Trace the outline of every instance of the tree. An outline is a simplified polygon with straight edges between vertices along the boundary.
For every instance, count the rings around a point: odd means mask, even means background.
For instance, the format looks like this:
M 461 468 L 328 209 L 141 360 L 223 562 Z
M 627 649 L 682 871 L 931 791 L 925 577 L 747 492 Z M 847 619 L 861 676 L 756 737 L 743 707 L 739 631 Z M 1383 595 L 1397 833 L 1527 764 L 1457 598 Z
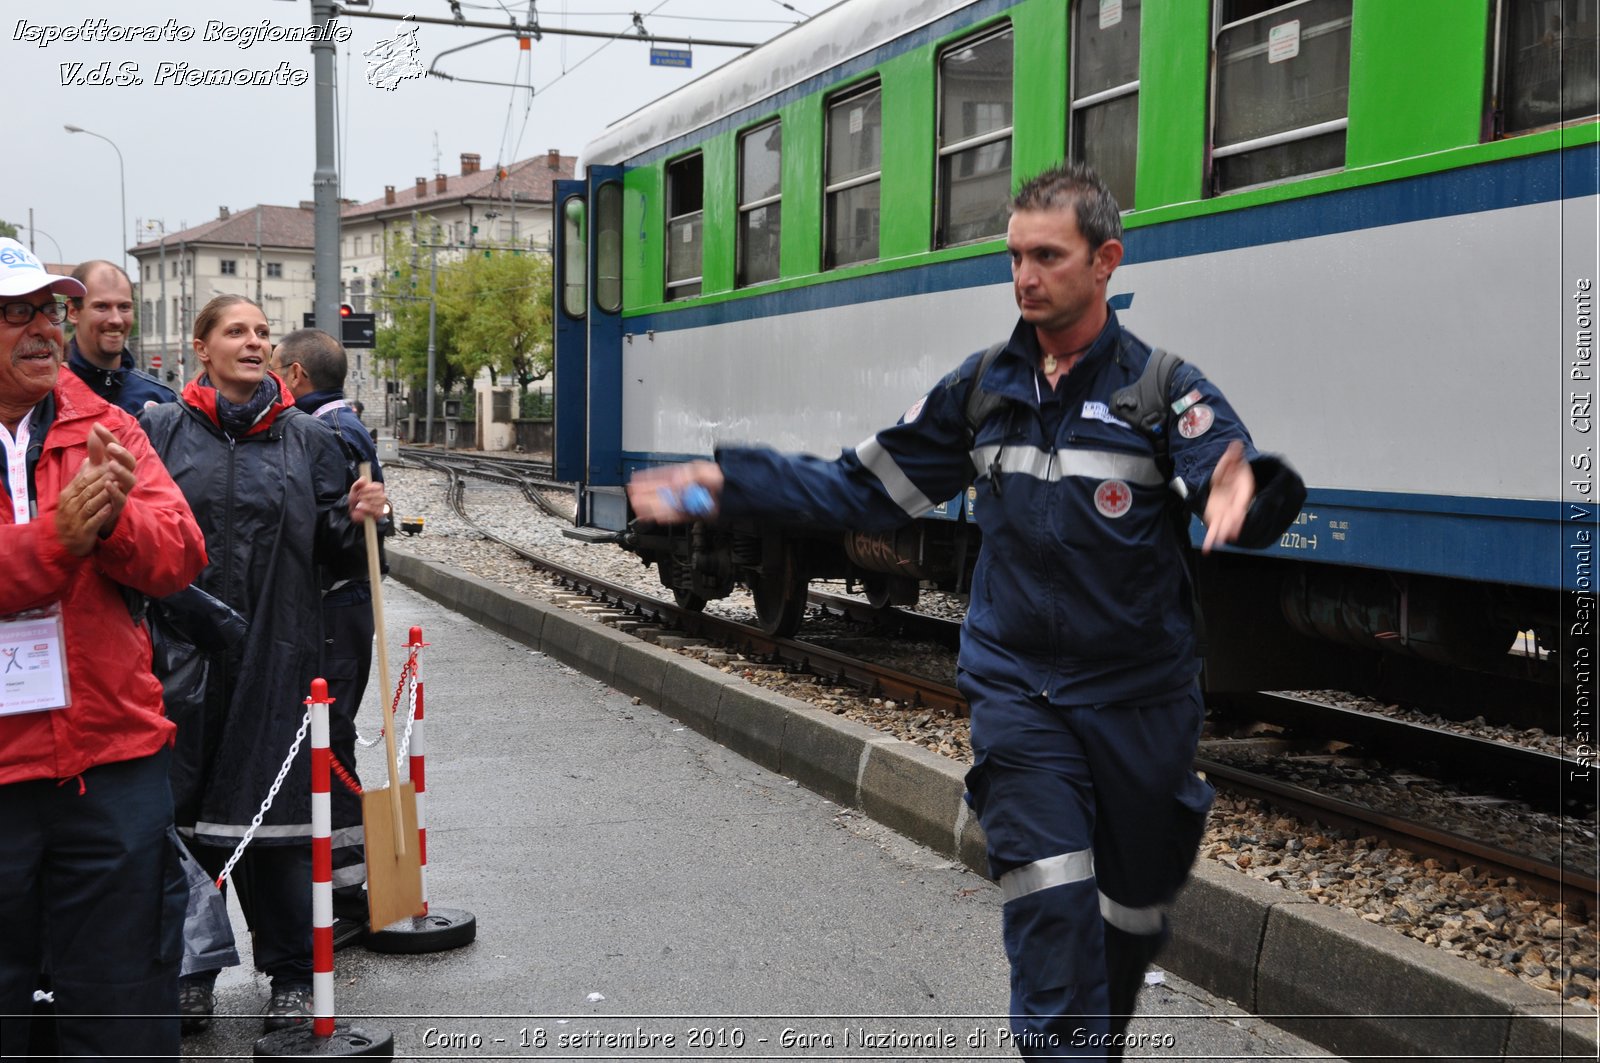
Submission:
M 551 263 L 542 255 L 514 250 L 471 251 L 463 261 L 452 265 L 449 297 L 453 331 L 453 358 L 463 374 L 475 374 L 479 368 L 489 368 L 493 379 L 507 373 L 524 392 L 529 384 L 548 375 L 551 365 Z
M 374 305 L 381 319 L 377 333 L 375 356 L 394 363 L 397 375 L 407 380 L 415 390 L 426 387 L 430 292 L 430 250 L 416 246 L 403 234 L 395 233 L 390 236 L 387 259 L 389 274 L 374 288 Z M 460 375 L 450 356 L 454 321 L 445 309 L 451 262 L 441 260 L 437 265 L 439 294 L 435 328 L 436 347 L 435 370 L 436 385 L 446 393 L 455 385 Z
M 0 218 L 0 238 L 7 238 L 18 239 L 19 231 L 16 226 Z
M 446 392 L 486 368 L 497 381 L 502 373 L 511 376 L 522 389 L 549 374 L 552 360 L 551 265 L 546 256 L 512 249 L 470 249 L 458 260 L 452 251 L 437 251 L 436 340 L 435 384 Z M 389 243 L 389 275 L 375 288 L 375 308 L 387 317 L 378 329 L 377 356 L 394 362 L 397 373 L 418 388 L 425 387 L 430 279 L 430 249 L 413 245 L 403 234 L 395 234 Z

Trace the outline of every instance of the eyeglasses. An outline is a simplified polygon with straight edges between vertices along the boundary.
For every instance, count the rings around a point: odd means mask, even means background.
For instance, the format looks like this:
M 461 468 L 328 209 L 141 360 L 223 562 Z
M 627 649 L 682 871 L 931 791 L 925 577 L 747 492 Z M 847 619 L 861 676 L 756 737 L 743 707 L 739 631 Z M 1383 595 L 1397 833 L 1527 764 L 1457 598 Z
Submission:
M 8 302 L 0 306 L 0 311 L 6 324 L 17 326 L 24 326 L 31 322 L 36 313 L 42 315 L 53 324 L 61 324 L 67 317 L 67 307 L 65 303 L 53 300 L 47 304 L 39 305 L 25 301 Z

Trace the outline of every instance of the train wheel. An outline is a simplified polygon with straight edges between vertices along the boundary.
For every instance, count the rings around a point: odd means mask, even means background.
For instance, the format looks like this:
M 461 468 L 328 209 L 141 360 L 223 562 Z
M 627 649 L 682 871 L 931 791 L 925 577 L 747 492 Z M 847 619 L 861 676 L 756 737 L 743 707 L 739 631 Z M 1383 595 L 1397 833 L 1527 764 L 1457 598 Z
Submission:
M 778 565 L 763 567 L 751 588 L 760 628 L 766 634 L 778 637 L 789 637 L 797 631 L 805 611 L 808 581 L 805 575 L 800 569 L 793 548 L 787 545 L 781 548 L 781 556 Z
M 707 603 L 706 599 L 691 591 L 678 589 L 673 589 L 673 594 L 676 604 L 681 608 L 690 612 L 699 612 L 703 611 Z

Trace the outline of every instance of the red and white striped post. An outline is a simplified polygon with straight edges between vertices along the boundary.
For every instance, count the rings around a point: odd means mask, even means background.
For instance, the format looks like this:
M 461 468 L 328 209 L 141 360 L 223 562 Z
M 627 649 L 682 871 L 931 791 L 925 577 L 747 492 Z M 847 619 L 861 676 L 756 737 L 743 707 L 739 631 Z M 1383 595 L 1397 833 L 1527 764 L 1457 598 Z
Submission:
M 320 1039 L 330 1038 L 335 1030 L 333 1003 L 334 971 L 330 770 L 329 698 L 326 681 L 318 677 L 311 682 L 311 696 L 307 700 L 311 713 L 312 875 L 313 951 L 313 1035 Z
M 422 876 L 422 907 L 412 919 L 370 931 L 362 942 L 368 950 L 386 953 L 426 953 L 461 947 L 476 939 L 476 918 L 471 912 L 454 908 L 433 906 L 429 899 L 427 871 L 428 855 L 426 835 L 425 710 L 425 690 L 420 667 L 420 650 L 428 645 L 423 639 L 421 626 L 410 627 L 409 655 L 405 677 L 396 691 L 396 700 L 406 680 L 411 681 L 414 706 L 408 749 L 410 778 L 414 786 L 419 858 Z
M 393 1059 L 393 1033 L 377 1027 L 337 1025 L 334 1017 L 332 879 L 329 716 L 328 705 L 332 702 L 324 679 L 313 679 L 310 696 L 304 700 L 310 712 L 312 831 L 313 1020 L 309 1028 L 302 1023 L 267 1033 L 255 1042 L 253 1055 L 258 1058 L 287 1058 L 356 1055 Z
M 421 649 L 428 644 L 423 641 L 421 626 L 412 626 L 409 632 L 410 639 L 407 645 L 410 656 L 415 709 L 409 748 L 409 774 L 414 786 L 421 880 L 422 906 L 417 916 L 429 915 L 427 871 L 426 786 L 425 757 L 426 751 L 424 717 L 424 683 L 420 672 Z

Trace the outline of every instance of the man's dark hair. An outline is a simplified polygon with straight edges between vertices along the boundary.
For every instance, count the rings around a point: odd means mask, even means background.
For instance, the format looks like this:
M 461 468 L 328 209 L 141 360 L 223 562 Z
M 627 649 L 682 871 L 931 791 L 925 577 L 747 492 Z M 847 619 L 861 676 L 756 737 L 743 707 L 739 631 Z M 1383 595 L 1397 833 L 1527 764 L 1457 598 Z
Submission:
M 343 389 L 348 370 L 348 359 L 342 345 L 328 333 L 319 329 L 307 328 L 291 332 L 279 342 L 276 353 L 282 366 L 300 363 L 316 391 Z
M 90 260 L 80 264 L 72 271 L 71 276 L 87 288 L 91 275 L 103 268 L 108 268 L 119 274 L 128 285 L 130 292 L 133 292 L 133 283 L 127 273 L 115 263 L 108 260 Z M 84 298 L 80 296 L 71 296 L 70 301 L 75 309 L 82 310 L 84 303 Z
M 1110 190 L 1093 169 L 1082 163 L 1063 163 L 1046 170 L 1024 184 L 1009 204 L 1010 212 L 1072 209 L 1078 229 L 1093 250 L 1110 240 L 1122 240 L 1123 231 L 1119 205 Z

